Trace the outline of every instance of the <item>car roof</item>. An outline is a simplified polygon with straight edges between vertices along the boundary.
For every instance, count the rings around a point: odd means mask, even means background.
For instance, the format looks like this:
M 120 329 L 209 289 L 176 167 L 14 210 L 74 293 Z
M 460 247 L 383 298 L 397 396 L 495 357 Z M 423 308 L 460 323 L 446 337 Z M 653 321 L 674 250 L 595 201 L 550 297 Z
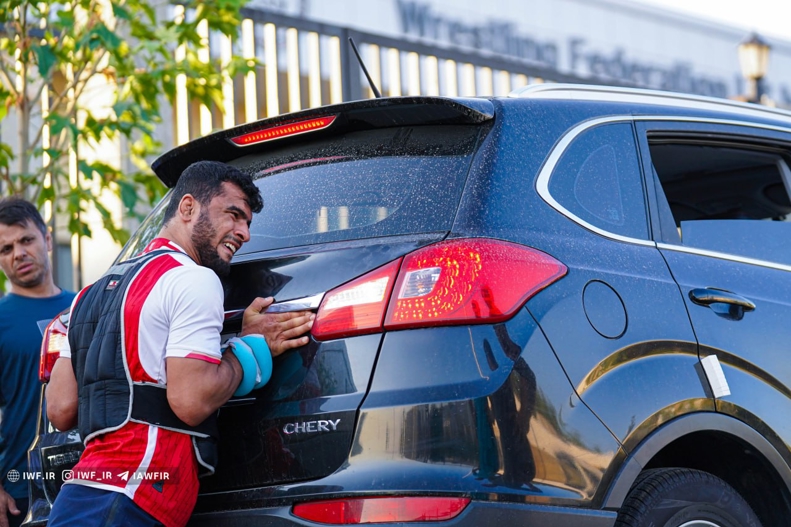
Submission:
M 769 120 L 791 126 L 791 112 L 773 107 L 727 99 L 702 96 L 691 94 L 634 88 L 577 84 L 561 84 L 547 83 L 529 85 L 511 92 L 507 97 L 512 98 L 536 100 L 582 101 L 586 102 L 619 103 L 634 105 L 658 106 L 702 112 L 726 113 L 757 121 Z

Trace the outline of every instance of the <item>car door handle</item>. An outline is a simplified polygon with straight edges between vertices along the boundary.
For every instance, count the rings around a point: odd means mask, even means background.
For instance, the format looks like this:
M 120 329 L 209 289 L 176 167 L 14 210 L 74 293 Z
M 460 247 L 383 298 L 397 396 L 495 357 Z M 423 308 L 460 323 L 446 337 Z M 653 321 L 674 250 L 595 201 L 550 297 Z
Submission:
M 741 307 L 746 311 L 753 311 L 756 306 L 753 302 L 743 297 L 732 292 L 713 288 L 696 288 L 689 292 L 690 299 L 696 304 L 704 306 L 709 306 L 716 303 L 728 304 Z

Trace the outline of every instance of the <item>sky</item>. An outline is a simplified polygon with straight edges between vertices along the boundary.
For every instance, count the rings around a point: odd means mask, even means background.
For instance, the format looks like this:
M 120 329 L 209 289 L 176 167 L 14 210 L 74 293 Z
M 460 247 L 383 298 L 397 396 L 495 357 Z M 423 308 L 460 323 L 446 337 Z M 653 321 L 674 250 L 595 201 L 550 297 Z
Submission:
M 692 14 L 696 16 L 721 22 L 734 27 L 744 28 L 746 33 L 756 31 L 763 36 L 781 38 L 791 42 L 791 0 L 632 0 L 632 1 L 661 7 L 678 12 Z

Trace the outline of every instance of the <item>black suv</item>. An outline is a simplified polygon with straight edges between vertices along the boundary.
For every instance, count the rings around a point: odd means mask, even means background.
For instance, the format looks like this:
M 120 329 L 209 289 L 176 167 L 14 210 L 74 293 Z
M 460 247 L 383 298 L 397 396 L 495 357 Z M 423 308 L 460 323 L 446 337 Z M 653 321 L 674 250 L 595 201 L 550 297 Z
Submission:
M 252 221 L 252 239 L 237 253 L 226 286 L 226 337 L 240 330 L 240 311 L 256 296 L 275 296 L 277 310 L 314 309 L 318 314 L 309 344 L 276 359 L 272 381 L 249 397 L 231 400 L 220 412 L 221 441 L 218 473 L 204 480 L 191 526 L 216 526 L 386 523 L 452 525 L 737 527 L 788 525 L 791 514 L 791 227 L 791 113 L 729 101 L 641 90 L 550 84 L 525 87 L 505 98 L 381 98 L 318 108 L 243 125 L 193 141 L 160 157 L 152 168 L 169 188 L 188 164 L 203 159 L 226 161 L 253 175 L 265 198 L 265 209 Z M 60 484 L 60 472 L 74 463 L 80 447 L 76 432 L 57 433 L 42 415 L 39 438 L 30 453 L 31 469 L 58 476 L 32 484 L 30 525 L 43 522 Z M 137 252 L 157 233 L 165 203 L 158 206 L 118 257 L 122 260 Z M 53 359 L 46 341 L 42 375 Z

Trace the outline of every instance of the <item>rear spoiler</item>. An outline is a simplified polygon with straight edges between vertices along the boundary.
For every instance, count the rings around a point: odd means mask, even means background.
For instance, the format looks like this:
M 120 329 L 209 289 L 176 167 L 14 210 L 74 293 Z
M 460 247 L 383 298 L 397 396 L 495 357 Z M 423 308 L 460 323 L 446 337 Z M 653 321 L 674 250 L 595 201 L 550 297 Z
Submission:
M 331 125 L 311 133 L 322 134 L 332 134 L 377 128 L 420 125 L 453 124 L 479 124 L 494 118 L 494 105 L 486 99 L 426 97 L 395 97 L 365 100 L 320 107 L 261 120 L 220 131 L 192 141 L 165 153 L 152 163 L 152 168 L 158 177 L 168 188 L 172 188 L 185 168 L 196 161 L 207 160 L 227 162 L 249 153 L 260 152 L 275 145 L 271 142 L 242 146 L 233 143 L 230 139 L 262 130 L 304 121 L 313 118 L 329 116 L 336 116 Z M 279 138 L 273 143 L 280 147 L 284 142 L 299 141 L 299 136 Z

